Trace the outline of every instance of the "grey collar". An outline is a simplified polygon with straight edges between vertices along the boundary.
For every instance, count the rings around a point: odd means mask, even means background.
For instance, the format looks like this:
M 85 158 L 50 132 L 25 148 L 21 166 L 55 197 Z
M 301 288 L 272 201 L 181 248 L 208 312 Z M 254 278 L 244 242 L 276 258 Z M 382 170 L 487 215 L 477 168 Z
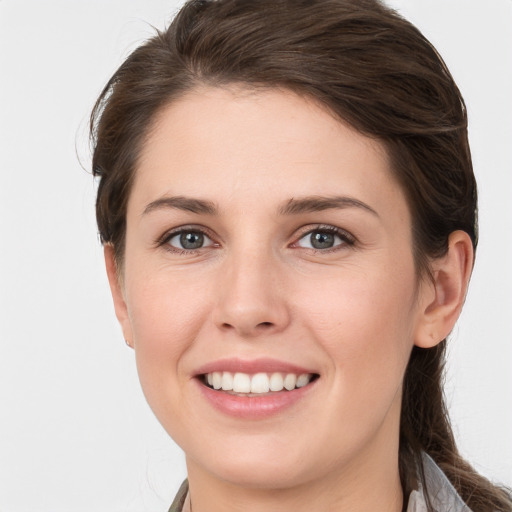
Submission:
M 422 460 L 426 484 L 426 489 L 424 489 L 420 482 L 418 490 L 411 491 L 408 504 L 407 512 L 428 512 L 426 501 L 426 495 L 427 493 L 432 506 L 436 512 L 472 512 L 464 502 L 446 476 L 429 455 L 422 453 Z

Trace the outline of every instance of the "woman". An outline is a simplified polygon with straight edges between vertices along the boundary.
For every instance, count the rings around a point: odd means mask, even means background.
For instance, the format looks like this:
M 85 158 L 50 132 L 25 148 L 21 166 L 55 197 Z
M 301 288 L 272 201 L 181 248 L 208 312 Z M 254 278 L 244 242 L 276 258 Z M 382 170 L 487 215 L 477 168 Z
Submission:
M 97 102 L 91 121 L 94 148 L 93 171 L 99 178 L 97 215 L 115 307 L 127 343 L 135 349 L 140 380 L 147 399 L 161 424 L 186 453 L 188 479 L 170 510 L 351 510 L 468 510 L 479 511 L 512 510 L 509 496 L 477 474 L 458 454 L 443 401 L 441 379 L 446 341 L 464 302 L 477 241 L 475 184 L 467 138 L 467 117 L 461 95 L 437 52 L 412 25 L 375 0 L 261 0 L 257 2 L 224 0 L 187 2 L 170 27 L 137 49 L 115 73 Z

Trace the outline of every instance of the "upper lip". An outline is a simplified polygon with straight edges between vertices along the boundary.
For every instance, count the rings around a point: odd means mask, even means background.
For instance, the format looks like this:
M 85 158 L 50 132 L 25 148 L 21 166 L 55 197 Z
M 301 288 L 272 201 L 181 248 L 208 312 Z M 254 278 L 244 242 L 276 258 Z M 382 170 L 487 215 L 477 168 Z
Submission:
M 278 373 L 310 374 L 317 373 L 309 369 L 291 363 L 269 358 L 261 358 L 250 360 L 246 360 L 235 358 L 228 358 L 226 359 L 221 359 L 204 364 L 195 371 L 195 375 L 202 375 L 215 372 L 220 372 L 225 371 L 233 373 L 237 372 L 250 374 L 260 373 Z

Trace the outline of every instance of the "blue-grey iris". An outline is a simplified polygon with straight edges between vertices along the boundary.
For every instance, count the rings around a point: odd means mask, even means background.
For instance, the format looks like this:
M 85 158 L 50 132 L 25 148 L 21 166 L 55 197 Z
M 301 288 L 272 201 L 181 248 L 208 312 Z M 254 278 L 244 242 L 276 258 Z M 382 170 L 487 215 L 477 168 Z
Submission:
M 331 233 L 323 232 L 314 232 L 310 235 L 310 239 L 312 247 L 316 249 L 323 249 L 330 248 L 334 246 L 335 239 L 335 235 Z
M 181 246 L 185 249 L 197 249 L 202 247 L 204 243 L 204 235 L 199 232 L 185 232 L 180 235 L 180 242 Z

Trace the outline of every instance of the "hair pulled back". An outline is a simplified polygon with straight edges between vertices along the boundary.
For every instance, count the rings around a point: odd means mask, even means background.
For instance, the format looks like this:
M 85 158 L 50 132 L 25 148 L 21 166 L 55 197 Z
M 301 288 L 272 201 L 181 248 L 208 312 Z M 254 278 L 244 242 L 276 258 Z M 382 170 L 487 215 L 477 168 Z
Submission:
M 412 217 L 415 260 L 419 275 L 428 274 L 428 260 L 446 253 L 450 233 L 456 230 L 466 231 L 477 248 L 477 194 L 467 136 L 467 119 L 464 101 L 446 66 L 434 48 L 414 26 L 377 0 L 193 0 L 186 3 L 168 29 L 157 34 L 133 52 L 110 79 L 96 103 L 91 118 L 94 175 L 100 178 L 96 209 L 101 242 L 113 245 L 118 263 L 122 265 L 126 224 L 126 207 L 140 150 L 156 116 L 164 106 L 198 86 L 220 87 L 235 84 L 256 88 L 283 88 L 314 99 L 363 134 L 378 139 L 387 148 L 393 171 L 406 196 Z M 413 489 L 421 452 L 426 451 L 443 470 L 473 512 L 512 510 L 505 492 L 476 473 L 458 454 L 445 405 L 442 384 L 446 339 L 436 347 L 429 349 L 414 348 L 405 374 L 401 415 L 399 460 L 402 483 L 406 492 Z

